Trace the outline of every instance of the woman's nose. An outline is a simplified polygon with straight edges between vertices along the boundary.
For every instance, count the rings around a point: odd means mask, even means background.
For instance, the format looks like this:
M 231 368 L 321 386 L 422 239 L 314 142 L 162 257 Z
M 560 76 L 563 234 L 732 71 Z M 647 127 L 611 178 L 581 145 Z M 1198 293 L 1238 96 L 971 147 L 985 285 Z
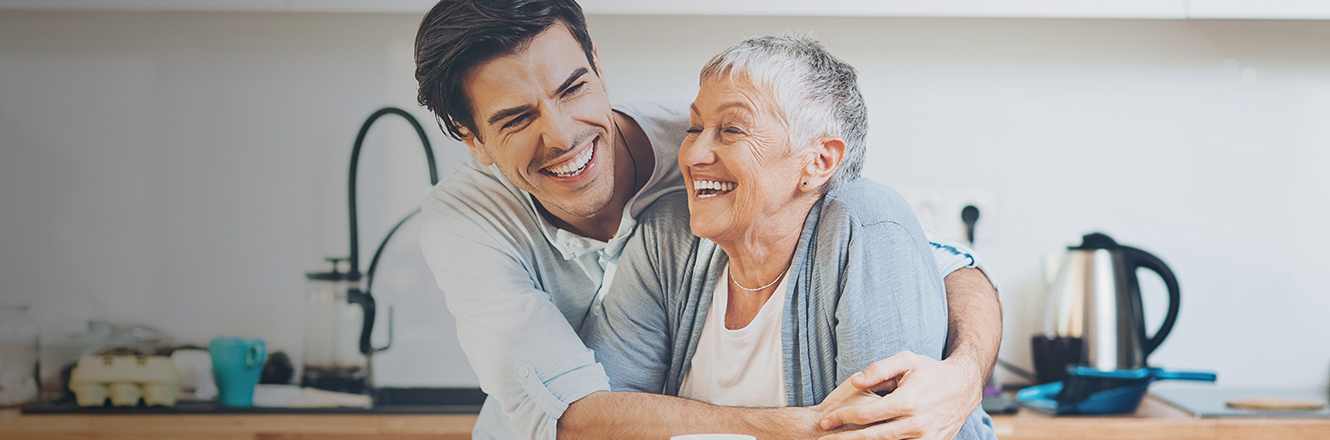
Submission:
M 691 141 L 687 139 L 682 143 L 679 157 L 682 166 L 694 166 L 715 163 L 715 158 L 714 149 L 715 141 L 709 138 L 709 131 L 705 130 L 696 136 Z

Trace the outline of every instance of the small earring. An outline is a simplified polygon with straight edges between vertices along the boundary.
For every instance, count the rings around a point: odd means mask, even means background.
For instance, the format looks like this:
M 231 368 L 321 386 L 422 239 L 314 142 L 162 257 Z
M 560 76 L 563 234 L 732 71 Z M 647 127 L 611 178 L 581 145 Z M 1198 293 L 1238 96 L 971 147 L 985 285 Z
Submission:
M 803 186 L 807 186 L 807 183 L 809 183 L 805 181 L 804 183 L 803 181 Z

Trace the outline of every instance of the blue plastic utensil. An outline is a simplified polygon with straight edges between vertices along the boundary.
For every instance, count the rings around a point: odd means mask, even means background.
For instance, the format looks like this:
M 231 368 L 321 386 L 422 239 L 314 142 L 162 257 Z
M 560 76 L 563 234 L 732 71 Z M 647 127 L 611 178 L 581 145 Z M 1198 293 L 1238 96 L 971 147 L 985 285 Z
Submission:
M 1148 390 L 1149 384 L 1156 380 L 1184 380 L 1214 382 L 1217 376 L 1211 372 L 1171 371 L 1155 368 L 1104 371 L 1088 367 L 1074 367 L 1069 369 L 1067 378 L 1063 381 L 1033 386 L 1017 391 L 1016 400 L 1022 405 L 1037 411 L 1055 415 L 1074 414 L 1117 414 L 1135 412 Z

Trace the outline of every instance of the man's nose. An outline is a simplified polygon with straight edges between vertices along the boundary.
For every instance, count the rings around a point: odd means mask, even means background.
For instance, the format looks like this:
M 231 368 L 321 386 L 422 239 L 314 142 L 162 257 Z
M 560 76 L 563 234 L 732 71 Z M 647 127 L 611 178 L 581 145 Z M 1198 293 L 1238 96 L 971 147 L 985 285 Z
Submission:
M 544 116 L 541 120 L 542 125 L 541 130 L 543 143 L 550 148 L 561 150 L 568 150 L 574 147 L 573 143 L 577 134 L 575 122 L 553 106 L 549 106 L 541 111 Z

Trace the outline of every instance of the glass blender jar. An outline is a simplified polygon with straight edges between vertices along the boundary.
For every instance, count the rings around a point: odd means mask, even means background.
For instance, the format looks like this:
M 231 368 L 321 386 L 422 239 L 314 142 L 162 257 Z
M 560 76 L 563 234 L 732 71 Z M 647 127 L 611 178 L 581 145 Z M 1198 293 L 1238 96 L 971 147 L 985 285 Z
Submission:
M 364 393 L 368 391 L 369 366 L 369 352 L 362 351 L 361 340 L 368 341 L 369 334 L 372 329 L 374 306 L 365 302 L 359 289 L 360 275 L 338 271 L 337 263 L 346 260 L 341 258 L 326 258 L 334 265 L 331 272 L 306 272 L 308 285 L 305 306 L 302 386 L 349 393 Z
M 36 323 L 27 312 L 28 306 L 0 306 L 0 407 L 18 406 L 35 401 L 39 394 L 40 384 L 38 377 L 39 365 L 39 329 Z

